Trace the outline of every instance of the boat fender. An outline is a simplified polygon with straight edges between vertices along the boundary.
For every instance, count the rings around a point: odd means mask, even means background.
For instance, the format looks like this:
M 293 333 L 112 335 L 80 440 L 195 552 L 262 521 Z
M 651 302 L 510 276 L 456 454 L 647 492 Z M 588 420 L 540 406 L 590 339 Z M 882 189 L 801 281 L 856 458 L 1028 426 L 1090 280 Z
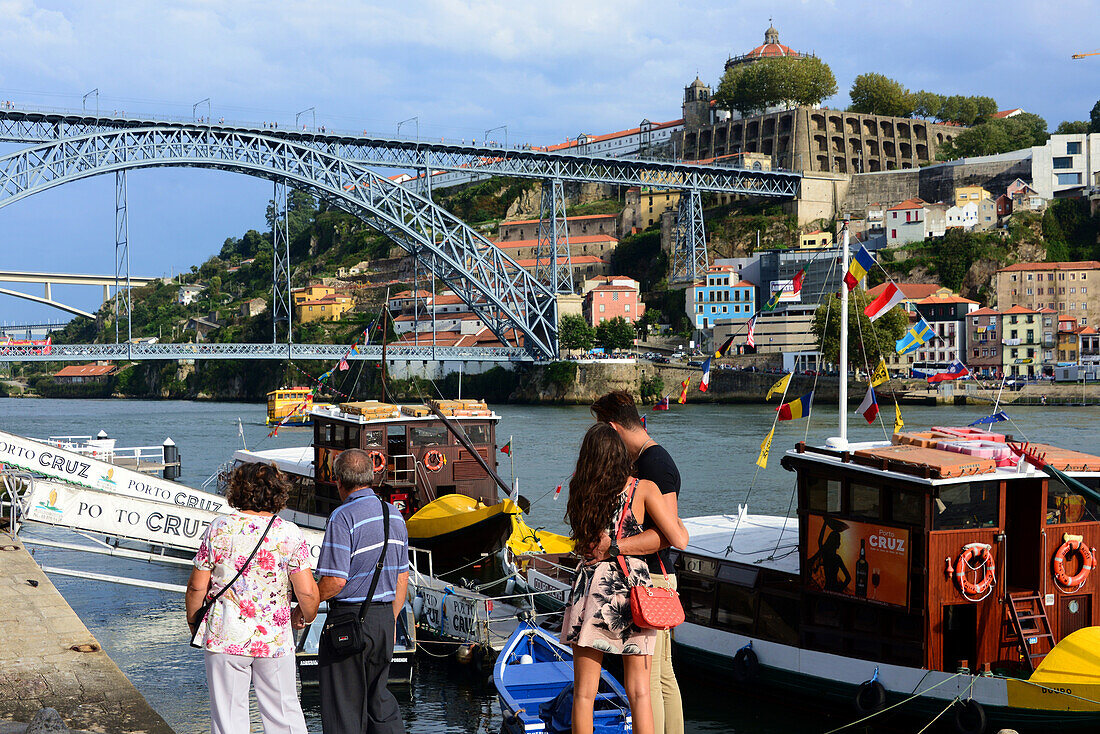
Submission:
M 417 596 L 412 601 L 412 605 L 413 615 L 416 622 L 419 623 L 423 614 L 424 602 L 423 597 Z
M 734 679 L 739 683 L 745 683 L 755 678 L 758 672 L 759 666 L 759 659 L 750 644 L 738 650 L 734 658 L 732 669 Z
M 878 711 L 886 704 L 886 691 L 883 685 L 876 679 L 872 679 L 861 683 L 857 690 L 854 701 L 856 711 L 859 715 L 864 716 Z
M 385 466 L 385 456 L 381 451 L 373 450 L 369 454 L 372 464 L 372 469 L 375 474 L 383 470 Z
M 424 455 L 423 464 L 429 471 L 436 472 L 440 471 L 446 465 L 446 458 L 442 452 L 436 449 L 431 449 Z
M 963 701 L 959 701 L 955 703 L 954 719 L 955 727 L 958 734 L 984 734 L 988 723 L 984 707 L 976 700 L 970 698 Z
M 1060 546 L 1053 559 L 1053 574 L 1057 583 L 1065 589 L 1077 589 L 1083 586 L 1096 564 L 1094 551 L 1078 538 L 1070 538 Z M 1081 556 L 1081 567 L 1078 573 L 1072 576 L 1067 573 L 1065 567 L 1067 557 L 1076 553 Z
M 533 664 L 534 662 L 533 656 L 525 653 L 520 656 L 517 662 L 522 665 Z
M 957 584 L 963 595 L 970 601 L 981 601 L 970 597 L 984 597 L 990 590 L 995 580 L 995 565 L 992 548 L 989 544 L 979 543 L 971 543 L 964 546 L 955 565 L 955 575 Z M 984 566 L 983 576 L 976 582 L 971 582 L 967 576 L 967 572 Z M 977 563 L 971 564 L 972 559 Z
M 515 589 L 516 583 L 514 577 L 509 577 L 505 584 L 505 595 L 509 597 L 515 595 Z
M 475 645 L 473 644 L 464 644 L 458 646 L 455 653 L 456 662 L 465 665 L 473 661 Z

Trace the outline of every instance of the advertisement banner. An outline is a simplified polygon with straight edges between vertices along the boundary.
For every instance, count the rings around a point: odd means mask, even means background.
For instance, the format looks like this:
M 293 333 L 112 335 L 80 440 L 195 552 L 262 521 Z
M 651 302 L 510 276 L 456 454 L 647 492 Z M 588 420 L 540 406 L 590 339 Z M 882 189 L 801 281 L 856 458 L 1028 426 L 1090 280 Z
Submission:
M 907 530 L 868 523 L 811 514 L 808 518 L 805 566 L 811 587 L 824 591 L 900 606 L 908 606 L 909 574 L 909 534 Z
M 792 303 L 801 302 L 801 289 L 795 291 L 793 279 L 773 280 L 770 285 L 770 291 L 773 296 L 777 293 L 780 293 L 778 301 L 781 303 Z
M 32 488 L 24 497 L 24 518 L 29 521 L 148 543 L 154 546 L 192 552 L 196 551 L 205 529 L 221 513 L 148 500 L 141 500 L 45 480 L 36 480 Z M 313 558 L 317 559 L 323 534 L 319 531 L 301 528 Z
M 0 431 L 0 463 L 20 468 L 33 473 L 71 484 L 126 496 L 174 504 L 180 507 L 220 512 L 230 511 L 224 497 L 193 488 L 165 479 L 116 466 L 107 462 L 8 433 Z

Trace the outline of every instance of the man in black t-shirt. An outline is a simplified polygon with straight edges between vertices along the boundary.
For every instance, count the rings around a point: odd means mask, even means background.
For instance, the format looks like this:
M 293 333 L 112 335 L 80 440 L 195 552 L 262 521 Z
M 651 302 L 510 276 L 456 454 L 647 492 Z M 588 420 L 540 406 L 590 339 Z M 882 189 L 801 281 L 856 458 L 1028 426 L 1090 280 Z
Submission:
M 591 407 L 596 420 L 610 424 L 620 436 L 635 462 L 635 475 L 640 479 L 653 481 L 661 491 L 673 513 L 678 512 L 678 496 L 681 486 L 680 474 L 669 452 L 650 437 L 643 424 L 632 396 L 624 391 L 614 391 L 596 400 Z M 654 649 L 650 688 L 655 734 L 682 734 L 684 730 L 681 696 L 672 666 L 671 653 L 671 632 L 658 631 Z M 646 557 L 654 586 L 676 589 L 676 581 L 668 551 L 670 545 L 647 516 L 643 523 L 643 533 L 619 541 L 619 551 L 624 555 L 640 555 Z M 592 553 L 595 558 L 606 558 L 611 539 L 606 533 Z M 662 562 L 667 578 L 662 572 Z

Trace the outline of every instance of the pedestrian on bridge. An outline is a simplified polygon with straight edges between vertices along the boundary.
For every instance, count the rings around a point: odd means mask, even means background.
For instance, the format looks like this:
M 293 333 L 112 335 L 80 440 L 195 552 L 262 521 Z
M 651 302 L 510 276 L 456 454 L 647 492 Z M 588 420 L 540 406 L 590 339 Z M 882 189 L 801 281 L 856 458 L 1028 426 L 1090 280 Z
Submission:
M 195 642 L 205 649 L 205 667 L 211 706 L 212 734 L 236 734 L 249 731 L 249 689 L 254 689 L 265 734 L 307 734 L 297 690 L 290 589 L 299 603 L 292 613 L 302 620 L 313 621 L 319 606 L 318 588 L 310 567 L 310 551 L 299 527 L 276 516 L 285 507 L 291 486 L 285 475 L 273 466 L 257 462 L 238 466 L 230 476 L 226 499 L 236 512 L 213 519 L 201 541 L 186 593 L 186 616 Z

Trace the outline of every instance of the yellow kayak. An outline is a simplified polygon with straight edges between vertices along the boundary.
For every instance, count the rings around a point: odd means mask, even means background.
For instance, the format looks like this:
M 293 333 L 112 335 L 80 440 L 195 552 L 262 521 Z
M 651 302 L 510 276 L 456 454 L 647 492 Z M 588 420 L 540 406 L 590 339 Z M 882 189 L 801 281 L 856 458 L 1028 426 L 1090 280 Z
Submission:
M 512 531 L 507 542 L 508 549 L 515 555 L 546 553 L 553 554 L 564 554 L 572 552 L 574 544 L 570 537 L 540 529 L 531 529 L 525 522 L 521 514 L 512 515 Z

